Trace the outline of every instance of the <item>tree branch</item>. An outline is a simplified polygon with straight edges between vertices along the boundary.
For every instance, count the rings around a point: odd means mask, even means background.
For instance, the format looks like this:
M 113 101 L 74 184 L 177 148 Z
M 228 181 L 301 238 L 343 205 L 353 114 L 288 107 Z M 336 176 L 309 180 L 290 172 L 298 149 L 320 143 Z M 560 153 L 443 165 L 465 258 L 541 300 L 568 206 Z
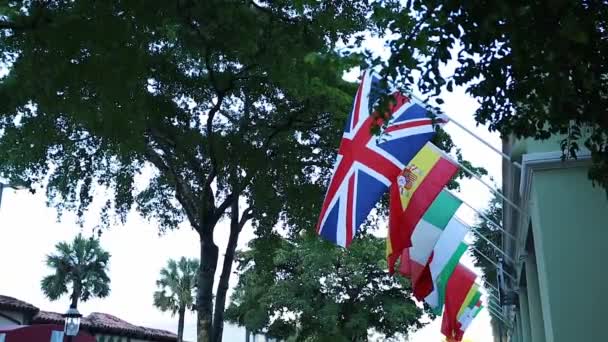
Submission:
M 192 153 L 188 149 L 184 149 L 182 144 L 176 143 L 173 135 L 173 139 L 162 133 L 158 130 L 154 128 L 150 128 L 149 131 L 151 135 L 155 138 L 156 143 L 180 152 L 183 154 L 186 160 L 200 181 L 203 182 L 205 178 L 205 172 L 201 166 L 201 164 Z
M 164 174 L 173 179 L 175 183 L 176 197 L 184 209 L 189 220 L 196 230 L 200 231 L 201 227 L 200 226 L 199 216 L 194 205 L 194 201 L 195 197 L 176 171 L 163 158 L 159 153 L 155 151 L 153 147 L 146 145 L 145 155 L 150 162 L 154 165 Z
M 253 218 L 253 211 L 251 207 L 249 207 L 244 211 L 239 222 L 239 231 L 242 230 L 243 226 L 251 219 Z

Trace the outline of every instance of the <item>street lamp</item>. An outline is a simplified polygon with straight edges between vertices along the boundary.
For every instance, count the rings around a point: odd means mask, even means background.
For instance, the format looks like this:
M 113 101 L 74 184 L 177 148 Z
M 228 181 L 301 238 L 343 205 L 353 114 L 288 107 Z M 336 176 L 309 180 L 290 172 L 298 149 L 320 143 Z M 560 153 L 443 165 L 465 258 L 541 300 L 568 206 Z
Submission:
M 70 307 L 69 309 L 63 316 L 65 319 L 64 332 L 67 337 L 67 341 L 72 341 L 72 338 L 78 334 L 80 326 L 80 321 L 82 316 L 79 312 L 76 307 Z
M 5 184 L 0 182 L 0 204 L 1 206 L 2 194 L 4 188 L 11 188 L 15 190 L 20 190 L 27 189 L 27 187 L 23 185 L 9 184 Z

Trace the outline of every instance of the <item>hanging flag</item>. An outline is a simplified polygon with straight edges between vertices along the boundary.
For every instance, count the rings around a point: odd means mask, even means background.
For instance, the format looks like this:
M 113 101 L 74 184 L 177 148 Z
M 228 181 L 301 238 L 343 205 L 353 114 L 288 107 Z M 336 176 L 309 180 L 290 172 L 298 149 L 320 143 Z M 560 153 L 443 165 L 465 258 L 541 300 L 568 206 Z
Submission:
M 468 231 L 468 227 L 454 216 L 453 216 L 435 244 L 432 257 L 429 264 L 429 268 L 433 284 L 433 290 L 424 300 L 439 314 L 445 301 L 446 285 L 459 261 L 461 257 L 467 249 L 467 244 L 463 241 Z
M 460 309 L 457 314 L 458 320 L 461 324 L 466 317 L 475 307 L 481 296 L 481 292 L 479 290 L 479 285 L 474 284 L 470 289 L 466 296 Z
M 464 334 L 472 322 L 482 309 L 483 307 L 481 300 L 478 300 L 474 307 L 467 312 L 464 313 L 462 318 L 463 319 L 459 318 L 459 322 L 461 326 L 460 330 L 463 336 Z
M 429 267 L 429 261 L 436 243 L 444 229 L 448 226 L 449 222 L 454 219 L 454 215 L 460 206 L 462 201 L 444 189 L 433 202 L 423 217 L 416 226 L 411 237 L 412 247 L 404 249 L 402 254 L 399 272 L 403 275 L 411 279 L 414 296 L 421 301 L 430 294 L 433 288 L 433 282 Z
M 476 276 L 477 275 L 461 264 L 457 264 L 454 269 L 454 271 L 446 285 L 445 309 L 443 313 L 441 332 L 445 335 L 448 340 L 454 341 L 458 341 L 462 340 L 463 333 L 461 330 L 460 322 L 458 320 L 458 313 L 465 302 L 467 295 L 475 283 Z
M 427 111 L 424 107 L 413 102 L 404 95 L 397 93 L 392 94 L 393 102 L 389 107 L 391 119 L 382 137 L 372 136 L 371 129 L 374 118 L 372 109 L 379 99 L 382 93 L 379 88 L 379 78 L 367 70 L 364 74 L 355 98 L 353 109 L 348 118 L 340 146 L 332 177 L 322 206 L 316 230 L 318 234 L 328 240 L 345 247 L 349 246 L 358 228 L 366 219 L 370 211 L 405 166 L 435 133 L 432 119 L 427 116 Z M 446 117 L 435 117 L 435 122 L 446 122 Z
M 391 186 L 389 225 L 389 231 L 387 241 L 387 257 L 389 272 L 393 274 L 395 262 L 404 250 L 412 245 L 411 239 L 412 233 L 424 214 L 444 187 L 458 171 L 458 166 L 442 151 L 429 142 L 428 142 L 413 158 L 398 176 Z

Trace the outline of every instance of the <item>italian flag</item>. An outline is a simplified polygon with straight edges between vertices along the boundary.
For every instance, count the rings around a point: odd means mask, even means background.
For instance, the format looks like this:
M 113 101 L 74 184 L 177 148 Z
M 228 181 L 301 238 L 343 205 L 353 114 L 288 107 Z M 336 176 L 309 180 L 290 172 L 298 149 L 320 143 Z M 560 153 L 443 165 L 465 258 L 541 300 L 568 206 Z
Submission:
M 458 171 L 458 166 L 443 152 L 429 142 L 412 159 L 397 178 L 391 183 L 390 195 L 389 230 L 387 240 L 387 259 L 390 274 L 394 272 L 394 265 L 404 249 L 412 246 L 411 236 L 416 226 L 444 187 Z
M 411 236 L 412 246 L 403 250 L 401 257 L 401 261 L 399 272 L 403 275 L 411 279 L 414 296 L 421 301 L 430 294 L 433 288 L 433 281 L 429 266 L 429 261 L 436 243 L 443 232 L 453 219 L 456 212 L 461 205 L 462 201 L 445 190 L 439 194 L 423 217 L 416 226 Z
M 429 264 L 429 268 L 433 284 L 433 291 L 424 299 L 435 311 L 438 315 L 440 313 L 446 298 L 446 289 L 448 282 L 459 263 L 461 257 L 467 249 L 467 244 L 463 241 L 468 231 L 468 227 L 454 216 L 450 220 L 437 241 L 433 250 L 433 255 Z M 459 305 L 457 309 L 461 309 Z
M 462 315 L 466 310 L 467 302 L 467 298 L 471 299 L 471 292 L 477 292 L 478 288 L 474 289 L 476 276 L 473 272 L 461 264 L 457 264 L 454 269 L 453 273 L 449 279 L 446 286 L 445 309 L 443 314 L 441 331 L 449 341 L 461 341 L 464 333 L 461 322 L 459 320 L 459 312 L 464 321 Z M 461 310 L 464 304 L 465 310 Z

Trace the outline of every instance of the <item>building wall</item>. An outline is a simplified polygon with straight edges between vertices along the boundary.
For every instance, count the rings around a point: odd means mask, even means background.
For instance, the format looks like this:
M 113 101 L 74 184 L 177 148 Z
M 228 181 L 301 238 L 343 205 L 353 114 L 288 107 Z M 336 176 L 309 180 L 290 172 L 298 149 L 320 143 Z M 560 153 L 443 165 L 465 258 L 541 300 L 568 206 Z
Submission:
M 25 324 L 24 320 L 25 318 L 23 313 L 19 312 L 12 311 L 0 310 L 0 327 L 4 327 L 17 325 L 21 325 Z M 19 322 L 19 324 L 16 323 L 12 320 L 15 320 Z M 11 318 L 12 319 L 10 319 L 4 316 L 7 316 Z
M 538 276 L 540 308 L 529 308 L 531 312 L 536 309 L 542 313 L 542 322 L 531 322 L 543 324 L 545 340 L 551 342 L 574 341 L 599 341 L 605 339 L 605 309 L 608 305 L 608 297 L 604 295 L 608 287 L 608 272 L 606 272 L 606 243 L 608 239 L 608 201 L 605 191 L 599 188 L 594 188 L 587 178 L 587 169 L 582 167 L 534 171 L 532 182 L 530 210 L 532 221 L 531 225 L 534 241 L 535 259 Z

